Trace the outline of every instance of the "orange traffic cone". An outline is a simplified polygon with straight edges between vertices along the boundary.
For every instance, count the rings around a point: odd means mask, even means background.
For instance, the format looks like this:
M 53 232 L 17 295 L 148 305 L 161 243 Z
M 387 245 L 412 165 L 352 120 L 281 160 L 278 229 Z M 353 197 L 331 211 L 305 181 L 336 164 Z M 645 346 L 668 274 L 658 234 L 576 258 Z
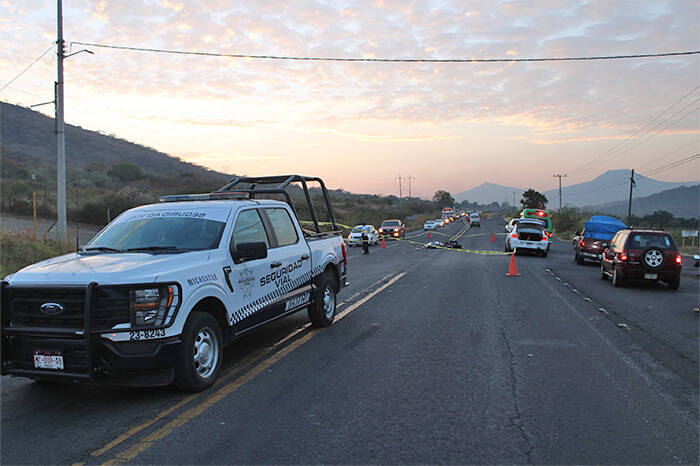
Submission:
M 428 239 L 432 238 L 431 237 L 431 234 L 429 230 L 428 232 Z
M 521 275 L 518 272 L 515 256 L 515 254 L 511 254 L 511 258 L 509 268 L 509 270 L 506 276 L 517 276 Z
M 381 248 L 386 248 L 386 244 L 385 239 L 386 238 L 382 237 L 382 243 Z
M 492 233 L 492 238 L 491 242 L 495 242 L 495 233 Z

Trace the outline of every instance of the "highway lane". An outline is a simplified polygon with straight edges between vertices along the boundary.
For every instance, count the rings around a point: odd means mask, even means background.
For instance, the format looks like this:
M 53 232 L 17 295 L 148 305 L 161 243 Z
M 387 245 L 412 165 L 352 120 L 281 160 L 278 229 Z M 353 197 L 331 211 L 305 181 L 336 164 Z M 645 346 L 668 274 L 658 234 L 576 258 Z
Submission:
M 349 249 L 351 287 L 341 293 L 339 311 L 354 309 L 328 329 L 310 333 L 303 313 L 286 318 L 236 342 L 226 352 L 226 375 L 212 391 L 194 397 L 165 388 L 149 389 L 48 387 L 19 379 L 2 378 L 2 463 L 99 463 L 115 460 L 142 464 L 249 463 L 698 463 L 697 401 L 697 382 L 691 383 L 680 361 L 674 366 L 640 343 L 638 325 L 632 322 L 630 331 L 618 329 L 615 315 L 630 310 L 609 300 L 608 295 L 593 296 L 611 309 L 610 314 L 599 313 L 600 302 L 583 299 L 606 283 L 587 277 L 594 267 L 579 268 L 569 257 L 570 245 L 556 242 L 548 258 L 517 256 L 520 277 L 505 277 L 510 257 L 425 249 L 416 244 L 388 241 L 386 250 L 372 246 L 370 255 L 362 256 L 360 247 Z M 501 221 L 485 220 L 482 229 L 470 229 L 460 241 L 464 248 L 502 251 L 502 235 L 492 244 L 491 233 L 502 233 Z M 682 281 L 680 295 L 658 290 L 643 295 L 644 303 L 662 308 L 668 296 L 677 296 L 685 306 L 684 290 L 698 283 Z M 679 347 L 674 331 L 664 331 L 659 336 L 668 346 Z M 437 232 L 452 235 L 460 229 L 459 222 Z M 420 241 L 428 241 L 423 231 L 406 235 Z M 675 355 L 674 360 L 693 359 L 692 351 Z

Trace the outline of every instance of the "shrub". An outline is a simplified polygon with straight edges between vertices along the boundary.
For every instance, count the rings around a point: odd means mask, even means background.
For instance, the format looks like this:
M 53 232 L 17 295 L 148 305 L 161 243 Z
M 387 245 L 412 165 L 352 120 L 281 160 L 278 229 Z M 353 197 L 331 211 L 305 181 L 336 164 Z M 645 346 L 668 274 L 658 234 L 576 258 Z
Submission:
M 2 262 L 0 265 L 0 278 L 4 278 L 7 275 L 15 272 L 26 266 L 39 261 L 74 251 L 74 247 L 70 241 L 64 242 L 59 242 L 52 240 L 34 240 L 33 236 L 30 232 L 14 233 L 0 232 L 0 249 L 2 252 Z
M 142 169 L 138 166 L 127 162 L 121 162 L 113 165 L 111 169 L 108 171 L 108 175 L 117 178 L 122 182 L 135 181 L 143 178 L 143 173 Z

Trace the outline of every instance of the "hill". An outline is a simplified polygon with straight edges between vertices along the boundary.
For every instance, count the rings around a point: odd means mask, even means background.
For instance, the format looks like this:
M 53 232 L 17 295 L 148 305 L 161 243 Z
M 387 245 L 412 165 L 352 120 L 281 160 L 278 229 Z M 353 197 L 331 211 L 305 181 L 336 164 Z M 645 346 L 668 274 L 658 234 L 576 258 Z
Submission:
M 696 185 L 692 186 L 683 186 L 665 191 L 641 198 L 633 195 L 632 206 L 632 214 L 639 217 L 658 211 L 667 211 L 677 217 L 690 218 L 696 218 L 700 217 L 700 185 Z M 590 206 L 586 209 L 593 209 L 598 212 L 618 216 L 623 218 L 627 215 L 628 209 L 628 201 L 620 201 L 596 206 Z
M 569 186 L 562 187 L 562 199 L 564 206 L 582 207 L 587 206 L 598 206 L 618 201 L 625 201 L 629 198 L 630 170 L 622 169 L 618 170 L 610 170 L 590 181 Z M 648 196 L 679 187 L 697 184 L 697 182 L 668 182 L 658 181 L 635 173 L 636 192 L 642 197 Z M 543 192 L 549 201 L 549 208 L 559 208 L 559 189 L 554 189 Z
M 129 163 L 140 167 L 145 174 L 175 176 L 185 173 L 204 178 L 214 178 L 220 181 L 229 177 L 208 169 L 179 159 L 157 151 L 113 136 L 87 130 L 77 126 L 66 124 L 66 165 L 75 168 L 91 164 L 96 166 L 100 164 L 108 168 L 117 163 Z M 28 156 L 34 163 L 56 165 L 56 148 L 55 123 L 54 119 L 27 108 L 0 102 L 0 130 L 2 149 L 2 156 L 15 160 Z
M 517 205 L 525 189 L 505 186 L 486 182 L 478 186 L 469 190 L 458 193 L 453 196 L 456 202 L 468 201 L 474 203 L 484 204 L 486 205 L 495 202 L 501 203 L 505 201 L 511 204 L 513 203 L 513 192 L 515 192 L 515 201 Z

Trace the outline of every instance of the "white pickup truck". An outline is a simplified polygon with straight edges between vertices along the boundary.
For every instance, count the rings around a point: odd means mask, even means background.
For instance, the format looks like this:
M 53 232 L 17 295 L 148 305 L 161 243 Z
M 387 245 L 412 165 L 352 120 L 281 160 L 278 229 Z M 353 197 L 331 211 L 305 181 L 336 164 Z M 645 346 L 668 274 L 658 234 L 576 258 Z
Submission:
M 51 381 L 106 383 L 134 386 L 157 386 L 173 383 L 182 390 L 201 391 L 212 385 L 222 369 L 223 347 L 240 335 L 273 320 L 306 308 L 313 326 L 328 326 L 335 320 L 336 294 L 346 285 L 347 257 L 342 235 L 336 224 L 327 190 L 320 179 L 295 175 L 278 177 L 238 178 L 217 192 L 208 194 L 165 196 L 160 203 L 138 207 L 122 213 L 79 251 L 33 264 L 2 280 L 1 373 Z M 308 183 L 320 183 L 329 217 L 330 231 L 323 232 L 309 195 Z M 301 227 L 289 192 L 290 188 L 305 194 L 315 231 Z M 285 201 L 260 198 L 269 195 L 284 196 Z

